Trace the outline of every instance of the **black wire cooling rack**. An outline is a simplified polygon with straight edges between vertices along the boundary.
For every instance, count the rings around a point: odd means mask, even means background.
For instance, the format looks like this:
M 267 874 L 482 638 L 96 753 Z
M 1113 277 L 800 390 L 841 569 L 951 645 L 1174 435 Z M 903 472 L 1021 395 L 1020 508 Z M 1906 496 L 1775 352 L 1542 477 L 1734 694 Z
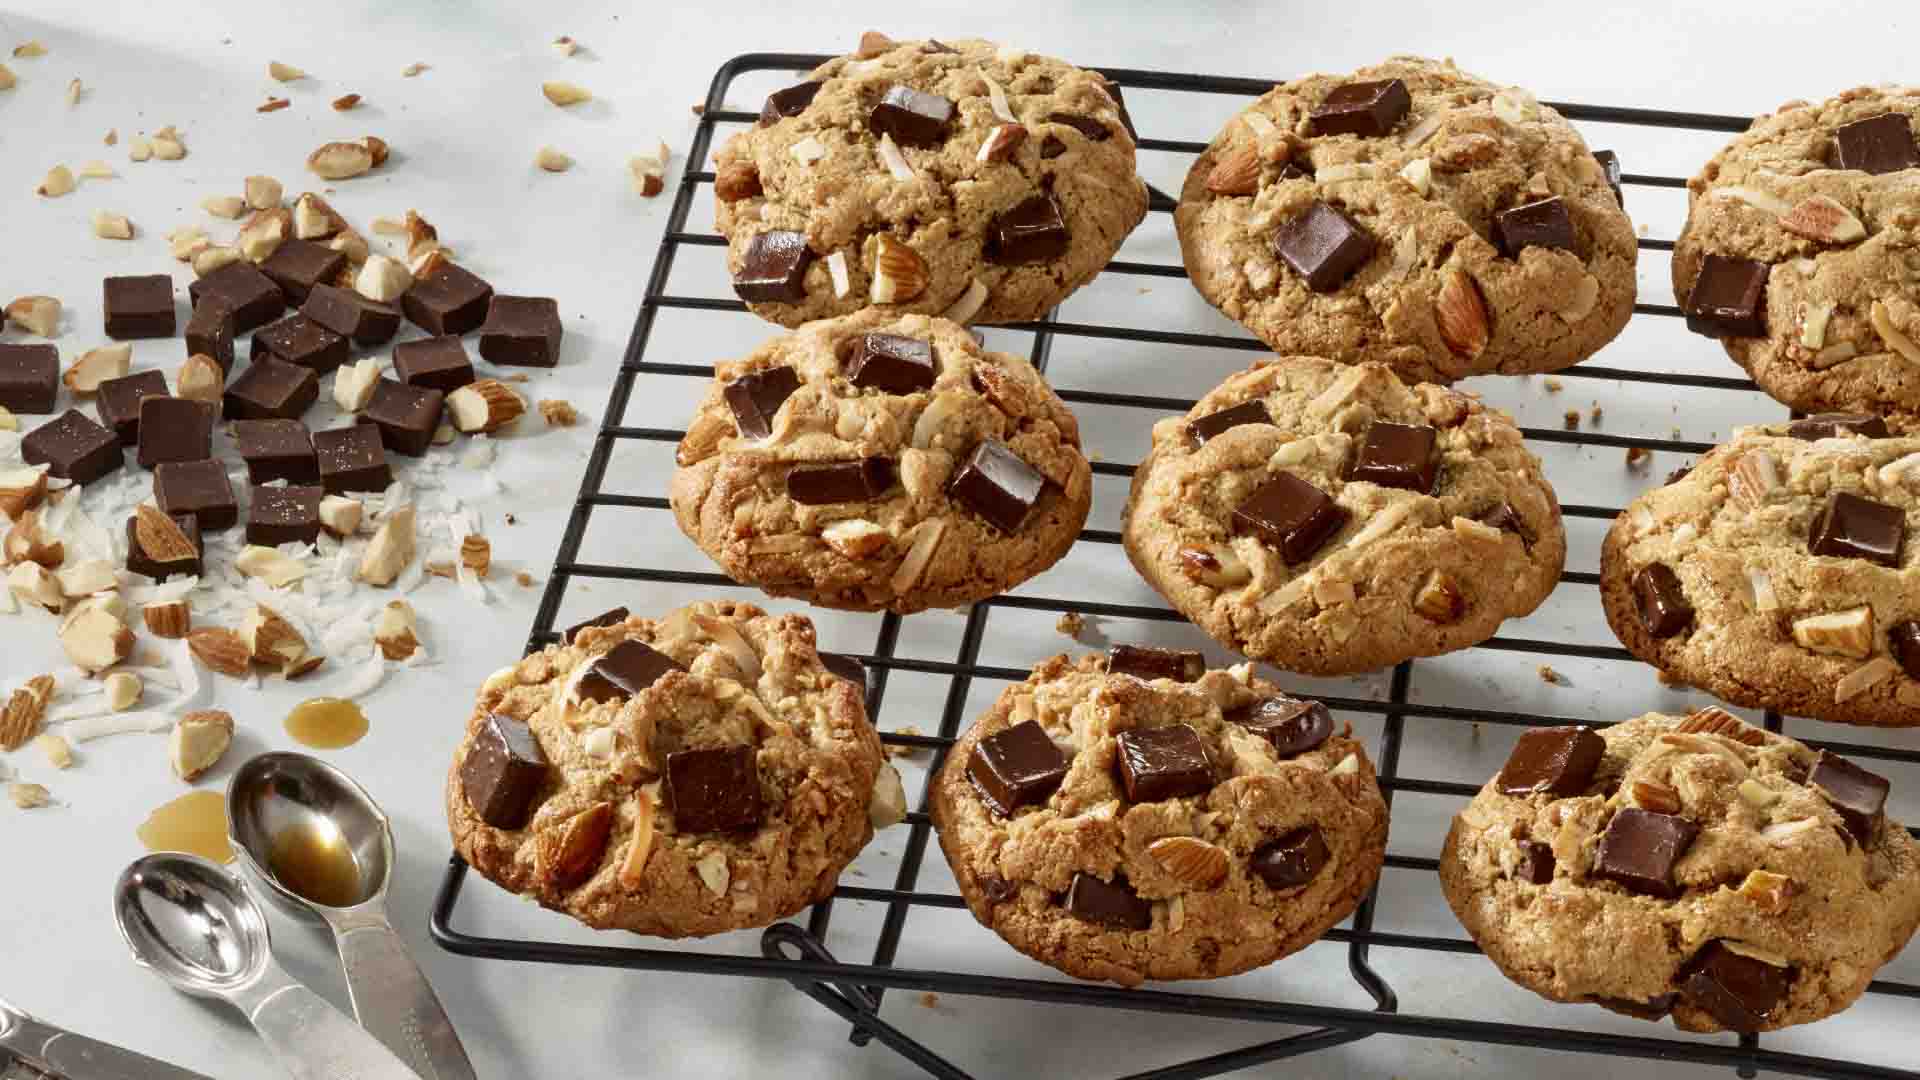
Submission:
M 506 960 L 785 980 L 850 1024 L 855 1045 L 877 1039 L 933 1076 L 965 1080 L 971 1075 L 879 1015 L 881 995 L 890 988 L 1305 1026 L 1310 1030 L 1134 1075 L 1171 1080 L 1213 1076 L 1383 1034 L 1725 1066 L 1746 1078 L 1769 1072 L 1822 1077 L 1920 1079 L 1920 1072 L 1764 1048 L 1756 1036 L 1635 1035 L 1500 1022 L 1468 1016 L 1401 1012 L 1395 990 L 1369 963 L 1375 947 L 1460 955 L 1479 952 L 1469 939 L 1374 930 L 1375 908 L 1391 874 L 1359 906 L 1348 929 L 1333 929 L 1325 938 L 1346 944 L 1350 975 L 1376 1005 L 1373 1010 L 1162 989 L 1132 989 L 1061 979 L 1033 979 L 895 966 L 912 908 L 965 909 L 960 896 L 919 891 L 919 876 L 932 831 L 923 787 L 892 888 L 841 885 L 834 898 L 883 903 L 884 919 L 869 963 L 840 962 L 824 946 L 834 901 L 813 906 L 806 927 L 782 922 L 763 932 L 760 956 L 483 937 L 456 930 L 453 922 L 468 868 L 457 855 L 451 859 L 431 914 L 432 937 L 451 953 Z M 724 246 L 720 236 L 685 231 L 695 199 L 706 196 L 715 175 L 703 170 L 718 126 L 751 123 L 757 114 L 724 109 L 725 94 L 740 75 L 764 71 L 807 71 L 828 56 L 750 53 L 725 63 L 711 84 L 639 313 L 527 644 L 530 651 L 559 639 L 553 627 L 570 585 L 578 579 L 708 586 L 732 584 L 719 574 L 579 562 L 577 556 L 596 507 L 668 511 L 666 498 L 602 491 L 612 453 L 622 441 L 677 443 L 681 431 L 621 425 L 638 377 L 710 379 L 711 366 L 647 361 L 643 357 L 659 310 L 745 311 L 735 299 L 670 295 L 666 286 L 681 246 Z M 880 723 L 890 671 L 925 673 L 950 679 L 937 735 L 883 733 L 885 743 L 934 751 L 927 782 L 969 718 L 965 708 L 973 680 L 1021 681 L 1027 671 L 977 664 L 990 615 L 997 608 L 1179 622 L 1182 616 L 1163 607 L 1006 595 L 975 605 L 967 614 L 955 658 L 949 663 L 895 655 L 902 617 L 883 615 L 868 665 L 868 713 Z M 1396 791 L 1469 799 L 1477 785 L 1400 774 L 1404 718 L 1526 726 L 1591 722 L 1587 718 L 1462 708 L 1409 701 L 1413 661 L 1393 670 L 1386 701 L 1318 695 L 1332 708 L 1383 717 L 1376 759 L 1380 783 L 1390 802 Z M 1051 318 L 999 329 L 1031 334 L 1030 360 L 1043 372 L 1057 336 L 1266 352 L 1265 345 L 1246 337 L 1061 322 Z M 1746 117 L 1552 103 L 1569 120 L 1728 133 L 1746 130 Z M 1274 82 L 1103 67 L 1102 72 L 1126 89 L 1258 97 Z M 1529 441 L 1690 453 L 1705 452 L 1708 443 L 1526 427 Z M 1726 390 L 1756 390 L 1747 379 L 1647 372 L 1585 364 L 1559 376 Z M 1496 636 L 1477 648 L 1555 657 L 1632 660 L 1621 648 Z M 1063 389 L 1067 402 L 1185 412 L 1191 400 Z M 1920 751 L 1809 739 L 1849 757 L 1920 764 Z M 1182 266 L 1114 261 L 1108 274 L 1184 278 Z M 1205 148 L 1201 142 L 1141 138 L 1140 149 L 1193 156 Z M 1920 999 L 1920 984 L 1881 980 L 1871 984 L 1868 994 Z M 1437 858 L 1388 854 L 1389 870 L 1435 872 Z M 1612 520 L 1619 507 L 1564 504 L 1568 519 Z M 1685 188 L 1680 177 L 1627 174 L 1623 182 L 1636 187 Z M 1638 316 L 1666 318 L 1681 314 L 1671 305 L 1637 304 Z M 1094 474 L 1127 478 L 1132 466 L 1095 461 Z M 1088 529 L 1081 543 L 1118 544 L 1116 531 Z M 1568 571 L 1563 584 L 1597 585 L 1595 573 Z M 1150 212 L 1169 213 L 1173 201 L 1155 189 Z M 1671 241 L 1640 239 L 1642 250 L 1671 251 Z M 1779 732 L 1783 718 L 1769 712 L 1765 724 Z M 1567 1006 L 1569 1025 L 1582 1018 Z

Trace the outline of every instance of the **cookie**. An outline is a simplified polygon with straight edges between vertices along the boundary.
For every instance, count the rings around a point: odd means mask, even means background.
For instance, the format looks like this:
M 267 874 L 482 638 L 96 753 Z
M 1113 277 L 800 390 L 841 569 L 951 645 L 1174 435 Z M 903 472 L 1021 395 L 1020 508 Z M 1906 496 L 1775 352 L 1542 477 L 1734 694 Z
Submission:
M 1147 189 L 1135 171 L 1135 139 L 1117 88 L 1098 74 L 1049 58 L 979 40 L 882 42 L 817 67 L 805 81 L 769 95 L 756 126 L 733 137 L 716 155 L 716 227 L 728 240 L 728 265 L 736 292 L 760 316 L 788 327 L 881 304 L 890 311 L 944 314 L 957 321 L 1011 322 L 1035 319 L 1098 274 L 1147 211 Z
M 1920 146 L 1920 89 L 1859 88 L 1817 105 L 1794 101 L 1763 117 L 1712 158 L 1688 184 L 1689 213 L 1670 262 L 1675 293 L 1693 330 L 1721 340 L 1729 356 L 1775 399 L 1803 412 L 1844 411 L 1882 413 L 1905 431 L 1920 425 Z
M 766 343 L 744 359 L 721 364 L 679 447 L 669 500 L 680 528 L 732 578 L 778 596 L 800 597 L 824 607 L 909 613 L 932 607 L 961 607 L 1006 590 L 1052 566 L 1074 542 L 1090 507 L 1091 477 L 1074 417 L 1028 362 L 1013 355 L 986 351 L 964 327 L 940 318 L 873 309 L 812 324 Z
M 1628 322 L 1635 296 L 1636 238 L 1607 172 L 1564 118 L 1526 91 L 1487 83 L 1445 62 L 1400 56 L 1346 76 L 1315 75 L 1277 86 L 1234 117 L 1195 161 L 1174 216 L 1189 277 L 1205 298 L 1282 354 L 1300 353 L 1388 363 L 1408 381 L 1446 382 L 1476 374 L 1556 371 L 1580 362 L 1611 340 Z
M 1120 646 L 1111 658 L 1058 656 L 1039 665 L 1025 682 L 1010 687 L 953 747 L 934 783 L 931 817 L 971 914 L 1027 956 L 1074 976 L 1134 986 L 1147 979 L 1213 978 L 1244 972 L 1301 949 L 1350 914 L 1378 876 L 1384 857 L 1388 813 L 1363 746 L 1336 728 L 1324 705 L 1288 697 L 1243 666 L 1206 672 L 1200 655 Z
M 1430 383 L 1408 387 L 1383 363 L 1342 364 L 1307 356 L 1261 361 L 1208 393 L 1188 414 L 1155 424 L 1152 450 L 1135 472 L 1123 524 L 1123 543 L 1136 569 L 1176 609 L 1229 649 L 1297 671 L 1324 675 L 1366 671 L 1470 646 L 1491 636 L 1504 619 L 1530 613 L 1553 590 L 1565 559 L 1566 541 L 1556 496 L 1510 418 L 1466 395 Z
M 1883 816 L 1888 782 L 1850 761 L 1754 727 L 1715 707 L 1684 718 L 1653 713 L 1602 729 L 1545 728 L 1526 731 L 1502 771 L 1454 818 L 1438 867 L 1445 898 L 1478 945 L 1510 979 L 1554 1001 L 1596 1003 L 1614 1011 L 1655 1020 L 1667 1015 L 1682 1030 L 1755 1032 L 1810 1022 L 1843 1010 L 1865 991 L 1877 968 L 1901 950 L 1920 922 L 1920 852 L 1904 826 Z
M 590 925 L 666 937 L 698 936 L 770 924 L 830 895 L 840 873 L 879 828 L 902 820 L 905 796 L 864 711 L 864 688 L 830 672 L 816 650 L 813 626 L 803 615 L 773 616 L 742 602 L 702 602 L 654 619 L 639 617 L 579 629 L 568 644 L 551 646 L 490 677 L 482 688 L 447 779 L 446 807 L 455 849 L 478 873 L 507 889 Z
M 1844 723 L 1895 726 L 1920 725 L 1920 544 L 1907 535 L 1920 527 L 1920 437 L 1890 437 L 1878 416 L 1823 414 L 1788 424 L 1741 429 L 1676 481 L 1642 495 L 1617 518 L 1603 543 L 1599 588 L 1609 624 L 1628 651 L 1674 677 L 1736 704 Z

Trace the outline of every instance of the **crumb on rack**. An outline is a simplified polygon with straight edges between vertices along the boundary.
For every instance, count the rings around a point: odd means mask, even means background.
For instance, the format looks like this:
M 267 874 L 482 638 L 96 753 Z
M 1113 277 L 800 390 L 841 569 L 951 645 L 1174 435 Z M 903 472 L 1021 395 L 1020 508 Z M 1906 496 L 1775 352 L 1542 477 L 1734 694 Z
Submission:
M 1651 452 L 1644 447 L 1628 447 L 1625 453 L 1625 464 L 1628 469 L 1639 470 L 1645 470 L 1651 463 Z
M 515 582 L 522 587 L 534 587 L 535 581 L 531 574 L 523 570 L 515 573 Z
M 568 401 L 556 399 L 546 399 L 539 402 L 538 409 L 548 425 L 556 427 L 572 427 L 580 421 L 579 413 Z
M 1603 412 L 1601 405 L 1596 401 L 1592 403 L 1590 411 L 1590 418 L 1593 425 L 1598 426 L 1602 420 Z
M 882 747 L 889 757 L 911 757 L 924 752 L 924 748 L 910 745 L 899 745 L 888 743 Z M 895 733 L 901 735 L 919 736 L 923 734 L 920 729 L 912 725 L 906 725 L 898 728 Z
M 1564 425 L 1567 430 L 1577 430 L 1580 424 L 1581 416 L 1579 410 L 1567 410 L 1564 414 Z
M 1555 669 L 1548 665 L 1542 664 L 1537 667 L 1537 674 L 1541 681 L 1551 685 L 1569 685 L 1568 680 Z
M 1543 386 L 1547 393 L 1559 393 L 1563 388 L 1564 384 L 1557 378 L 1549 376 L 1543 380 Z
M 1675 674 L 1665 669 L 1656 669 L 1657 679 L 1662 685 L 1672 688 L 1686 688 L 1690 685 Z
M 921 994 L 919 998 L 919 1002 L 922 1007 L 930 1009 L 936 1009 L 939 1004 L 939 998 L 936 993 L 929 991 Z
M 1073 612 L 1066 612 L 1061 615 L 1056 622 L 1055 628 L 1057 632 L 1068 637 L 1077 638 L 1085 627 L 1085 619 L 1081 614 Z

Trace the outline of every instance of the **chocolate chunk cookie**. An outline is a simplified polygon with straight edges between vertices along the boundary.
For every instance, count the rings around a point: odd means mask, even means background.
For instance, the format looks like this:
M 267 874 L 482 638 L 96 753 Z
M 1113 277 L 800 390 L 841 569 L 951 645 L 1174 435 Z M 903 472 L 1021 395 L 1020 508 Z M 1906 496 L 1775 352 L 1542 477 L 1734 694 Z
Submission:
M 801 615 L 772 616 L 748 604 L 704 601 L 653 619 L 639 617 L 579 630 L 566 645 L 551 646 L 490 677 L 482 688 L 448 777 L 445 802 L 455 848 L 483 877 L 587 924 L 667 937 L 697 936 L 769 924 L 831 894 L 839 874 L 878 828 L 902 820 L 905 797 L 864 710 L 862 689 L 827 670 L 815 648 L 813 625 Z
M 729 241 L 728 264 L 737 294 L 761 317 L 789 326 L 882 304 L 888 311 L 943 314 L 956 321 L 1011 322 L 1036 318 L 1097 275 L 1145 213 L 1148 192 L 1135 171 L 1135 143 L 1116 89 L 1098 74 L 1045 57 L 979 40 L 893 43 L 827 62 L 798 84 L 769 95 L 756 126 L 733 137 L 716 155 L 716 225 Z
M 1510 979 L 1554 1001 L 1586 1002 L 1693 1031 L 1766 1031 L 1817 1020 L 1847 1008 L 1865 989 L 1879 967 L 1902 949 L 1920 922 L 1920 853 L 1907 829 L 1883 815 L 1889 782 L 1851 761 L 1746 724 L 1723 709 L 1710 708 L 1683 718 L 1653 713 L 1596 731 L 1582 728 L 1533 729 L 1523 734 L 1506 766 L 1455 818 L 1441 855 L 1440 876 L 1447 901 L 1476 942 Z
M 1625 646 L 1639 658 L 1732 703 L 1844 723 L 1895 726 L 1920 725 L 1920 550 L 1907 534 L 1920 530 L 1920 436 L 1891 437 L 1879 416 L 1823 414 L 1788 424 L 1744 429 L 1702 458 L 1686 476 L 1637 498 L 1612 525 L 1602 549 L 1600 592 L 1610 626 Z
M 769 342 L 744 359 L 718 365 L 716 379 L 680 443 L 669 499 L 681 529 L 737 581 L 828 607 L 908 613 L 931 607 L 963 606 L 1006 590 L 1052 566 L 1074 542 L 1090 508 L 1091 478 L 1074 417 L 1025 359 L 984 350 L 963 327 L 944 319 L 872 309 L 850 316 L 816 322 Z
M 1135 473 L 1123 526 L 1124 545 L 1137 570 L 1176 608 L 1226 647 L 1295 671 L 1329 675 L 1370 670 L 1470 646 L 1491 636 L 1504 619 L 1529 613 L 1553 590 L 1563 565 L 1567 544 L 1555 495 L 1509 417 L 1461 393 L 1430 384 L 1407 387 L 1384 363 L 1341 364 L 1308 356 L 1260 361 L 1207 394 L 1188 414 L 1155 425 L 1151 452 Z
M 1920 89 L 1859 88 L 1817 105 L 1797 100 L 1760 119 L 1716 155 L 1689 183 L 1689 214 L 1671 259 L 1674 291 L 1692 329 L 1717 339 L 1764 391 L 1797 410 L 1875 412 L 1886 415 L 1899 430 L 1920 426 L 1920 135 Z
M 1213 978 L 1244 972 L 1301 949 L 1350 914 L 1378 876 L 1384 857 L 1388 813 L 1363 746 L 1336 728 L 1323 704 L 1291 698 L 1250 673 L 1250 665 L 1203 672 L 1199 655 L 1133 649 L 1132 655 L 1051 658 L 1005 692 L 953 747 L 934 785 L 932 815 L 944 850 L 973 916 L 1023 953 L 1070 975 L 1136 985 L 1147 979 Z
M 1445 62 L 1399 57 L 1345 76 L 1315 75 L 1277 86 L 1233 118 L 1193 164 L 1174 215 L 1189 276 L 1204 297 L 1279 351 L 1385 362 L 1410 381 L 1447 382 L 1473 374 L 1555 371 L 1578 363 L 1610 341 L 1627 323 L 1635 297 L 1636 240 L 1608 174 L 1569 123 L 1524 90 L 1489 84 Z

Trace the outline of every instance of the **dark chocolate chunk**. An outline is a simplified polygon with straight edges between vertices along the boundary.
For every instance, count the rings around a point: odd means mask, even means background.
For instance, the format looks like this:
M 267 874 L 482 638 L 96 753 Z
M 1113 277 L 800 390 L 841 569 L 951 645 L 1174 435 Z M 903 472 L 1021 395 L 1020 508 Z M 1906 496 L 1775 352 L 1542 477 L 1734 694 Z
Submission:
M 204 355 L 213 360 L 226 375 L 231 373 L 235 357 L 234 346 L 234 322 L 232 310 L 216 298 L 209 298 L 193 308 L 184 332 L 187 355 Z
M 429 447 L 441 416 L 445 395 L 438 389 L 409 386 L 383 377 L 376 381 L 375 389 L 363 413 L 363 421 L 378 427 L 383 445 L 390 451 L 415 457 L 423 456 Z
M 1870 414 L 1838 413 L 1821 413 L 1794 420 L 1788 425 L 1787 434 L 1794 438 L 1811 441 L 1827 438 L 1858 436 L 1873 439 L 1888 438 L 1890 433 L 1883 417 Z
M 1563 797 L 1581 794 L 1591 781 L 1605 750 L 1605 741 L 1590 729 L 1574 726 L 1530 729 L 1522 733 L 1496 780 L 1497 790 L 1506 795 L 1521 796 L 1542 793 Z
M 1615 195 L 1617 201 L 1624 207 L 1624 199 L 1622 185 L 1622 171 L 1616 152 L 1609 150 L 1592 151 L 1593 157 L 1600 167 L 1605 180 Z
M 76 485 L 89 484 L 118 469 L 124 464 L 122 448 L 116 435 L 76 410 L 70 410 L 30 432 L 20 441 L 21 456 L 28 465 L 47 465 L 49 476 L 71 480 Z
M 1664 563 L 1652 563 L 1636 572 L 1631 580 L 1637 613 L 1644 628 L 1655 638 L 1672 637 L 1684 631 L 1693 621 L 1694 609 L 1687 599 L 1677 574 Z
M 489 714 L 473 737 L 461 766 L 462 785 L 468 802 L 483 821 L 494 828 L 513 830 L 523 827 L 530 818 L 534 799 L 549 775 L 550 765 L 529 724 L 503 714 Z
M 151 395 L 141 399 L 139 407 L 138 445 L 137 462 L 140 467 L 150 469 L 162 463 L 204 460 L 212 456 L 212 429 L 218 417 L 216 407 L 205 402 L 162 395 Z
M 295 314 L 258 330 L 253 336 L 250 357 L 254 363 L 267 356 L 323 374 L 333 371 L 350 359 L 351 347 L 348 339 L 330 330 L 302 314 Z
M 483 358 L 496 365 L 552 367 L 558 364 L 563 336 L 563 327 L 556 300 L 551 298 L 507 295 L 495 295 L 490 303 L 485 321 L 480 329 L 479 350 Z
M 577 683 L 577 694 L 582 701 L 605 702 L 626 698 L 643 691 L 670 672 L 687 670 L 684 666 L 670 656 L 638 640 L 629 639 L 619 643 L 611 650 L 593 661 L 588 671 Z
M 1905 528 L 1905 514 L 1901 508 L 1846 492 L 1836 492 L 1810 529 L 1808 552 L 1813 555 L 1859 558 L 1887 567 L 1898 567 L 1900 560 Z
M 872 457 L 855 461 L 792 468 L 786 475 L 786 492 L 796 503 L 818 505 L 871 500 L 878 497 L 893 485 L 896 473 L 894 459 L 882 457 Z
M 294 419 L 238 420 L 231 427 L 237 451 L 247 467 L 249 482 L 257 486 L 275 480 L 283 480 L 292 484 L 319 484 L 320 473 L 310 432 L 303 422 Z
M 364 423 L 345 427 L 313 432 L 311 438 L 320 482 L 328 494 L 342 494 L 352 492 L 382 492 L 392 484 L 392 473 L 378 428 Z
M 96 411 L 102 425 L 114 430 L 122 446 L 137 446 L 139 442 L 140 403 L 147 397 L 168 395 L 168 388 L 164 376 L 160 371 L 147 370 L 100 382 L 96 394 Z M 203 452 L 196 457 L 211 456 Z
M 859 338 L 844 368 L 854 386 L 877 389 L 893 394 L 910 394 L 931 388 L 938 374 L 930 342 L 896 334 L 870 333 Z
M 104 329 L 108 336 L 117 339 L 171 338 L 176 328 L 172 280 L 167 274 L 154 275 L 107 277 L 103 284 Z
M 744 438 L 765 439 L 771 434 L 771 428 L 779 408 L 800 387 L 800 378 L 790 365 L 759 370 L 739 377 L 723 387 L 723 397 L 734 416 L 739 435 Z
M 318 377 L 314 370 L 284 362 L 270 356 L 259 356 L 227 387 L 223 396 L 226 416 L 231 419 L 298 419 L 317 401 L 319 392 Z
M 1312 179 L 1315 174 L 1311 161 L 1304 159 L 1289 161 L 1283 165 L 1278 177 L 1278 181 L 1284 181 L 1300 179 Z
M 1766 337 L 1765 301 L 1770 265 L 1764 262 L 1707 254 L 1685 304 L 1686 326 L 1693 332 L 1714 338 L 1737 337 Z
M 1330 855 L 1320 828 L 1307 825 L 1257 849 L 1249 859 L 1249 868 L 1271 888 L 1284 889 L 1303 885 L 1311 881 L 1324 867 Z
M 1116 644 L 1110 648 L 1107 664 L 1109 673 L 1130 675 L 1147 680 L 1165 678 L 1180 682 L 1192 682 L 1199 679 L 1205 672 L 1205 660 L 1200 652 L 1145 647 L 1128 644 Z
M 1840 126 L 1834 133 L 1834 159 L 1837 168 L 1864 171 L 1871 174 L 1882 174 L 1920 166 L 1920 149 L 1916 144 L 1912 123 L 1905 114 L 1886 113 Z
M 678 751 L 668 756 L 666 790 L 667 802 L 674 815 L 674 829 L 682 834 L 744 831 L 757 828 L 763 819 L 764 809 L 754 747 L 744 745 Z
M 1680 895 L 1672 876 L 1673 867 L 1691 844 L 1698 831 L 1696 824 L 1681 817 L 1634 808 L 1623 808 L 1615 813 L 1601 837 L 1592 872 L 1595 876 L 1615 881 L 1633 892 L 1670 899 Z
M 0 344 L 0 405 L 15 413 L 30 414 L 49 414 L 54 410 L 59 383 L 59 359 L 57 347 L 50 345 Z
M 1570 250 L 1574 247 L 1574 230 L 1566 205 L 1560 197 L 1554 196 L 1495 213 L 1493 230 L 1496 243 L 1506 257 L 1518 258 L 1523 248 L 1530 247 Z
M 1011 534 L 1018 531 L 1039 499 L 1045 478 L 1000 441 L 987 439 L 979 443 L 948 484 L 948 494 L 974 511 L 1004 533 Z
M 398 344 L 393 350 L 394 370 L 400 381 L 412 386 L 430 388 L 449 393 L 473 382 L 475 378 L 473 366 L 458 336 L 441 336 Z
M 1200 794 L 1210 790 L 1214 782 L 1210 760 L 1204 742 L 1190 725 L 1177 724 L 1164 727 L 1125 730 L 1116 737 L 1116 764 L 1129 800 L 1136 803 L 1166 800 Z
M 601 628 L 618 625 L 626 620 L 630 613 L 626 607 L 619 606 L 569 627 L 563 632 L 563 641 L 573 643 L 581 631 L 591 627 Z
M 310 240 L 286 239 L 260 266 L 261 271 L 277 285 L 292 305 L 304 304 L 315 285 L 335 281 L 348 263 L 344 253 Z
M 1091 141 L 1105 141 L 1111 137 L 1112 131 L 1107 125 L 1092 117 L 1064 112 L 1057 111 L 1047 114 L 1046 122 L 1070 126 Z
M 1005 878 L 994 875 L 981 876 L 979 883 L 982 891 L 992 903 L 1002 903 L 1012 899 L 1019 895 L 1019 886 Z
M 935 39 L 928 38 L 923 47 L 925 52 L 933 54 L 957 54 L 958 50 Z
M 197 310 L 203 303 L 216 302 L 231 313 L 233 335 L 244 334 L 277 318 L 286 306 L 284 295 L 276 284 L 245 259 L 228 264 L 191 283 L 188 290 L 193 304 Z
M 804 232 L 773 230 L 756 234 L 749 243 L 732 281 L 737 296 L 749 303 L 779 302 L 798 303 L 806 298 L 806 271 L 813 257 Z
M 978 740 L 966 764 L 969 779 L 988 807 L 1001 817 L 1008 817 L 1021 807 L 1044 803 L 1062 783 L 1068 771 L 1068 760 L 1037 722 L 1025 721 Z
M 989 261 L 1003 265 L 1022 265 L 1048 261 L 1058 257 L 1067 250 L 1069 237 L 1059 206 L 1050 194 L 1033 195 L 992 220 L 988 237 L 987 254 Z
M 1884 806 L 1890 790 L 1890 780 L 1862 768 L 1847 759 L 1823 750 L 1819 754 L 1806 783 L 1820 789 L 1826 800 L 1842 818 L 1853 837 L 1864 847 L 1870 846 L 1883 816 Z
M 1411 98 L 1407 86 L 1399 79 L 1348 83 L 1330 90 L 1311 114 L 1312 134 L 1317 135 L 1351 134 L 1365 137 L 1377 137 L 1389 133 L 1411 108 Z
M 1089 873 L 1075 871 L 1066 899 L 1066 907 L 1071 914 L 1082 920 L 1122 930 L 1140 931 L 1150 929 L 1152 924 L 1151 904 L 1139 898 L 1121 877 L 1111 884 Z
M 1521 539 L 1524 547 L 1530 550 L 1534 538 L 1518 514 L 1509 503 L 1504 501 L 1477 516 L 1477 520 L 1494 528 L 1513 533 Z
M 1669 485 L 1677 483 L 1688 476 L 1692 470 L 1692 465 L 1685 465 L 1671 471 L 1666 478 L 1665 483 Z
M 1315 201 L 1304 211 L 1287 220 L 1272 234 L 1271 246 L 1276 256 L 1304 279 L 1310 290 L 1327 293 L 1337 288 L 1355 271 L 1372 257 L 1376 246 L 1373 237 L 1342 212 L 1321 201 Z
M 1058 157 L 1066 151 L 1066 144 L 1055 135 L 1048 133 L 1041 140 L 1039 153 L 1042 159 L 1050 159 Z
M 945 97 L 920 91 L 903 85 L 893 85 L 869 113 L 868 126 L 876 136 L 888 135 L 900 146 L 930 147 L 939 145 L 946 137 L 956 111 L 954 103 Z
M 1769 1021 L 1775 1008 L 1786 996 L 1794 980 L 1793 969 L 1779 967 L 1735 951 L 1719 940 L 1713 940 L 1696 953 L 1681 973 L 1681 994 L 1688 1004 L 1707 1012 L 1726 1028 L 1743 1033 L 1757 1032 Z
M 1294 698 L 1285 694 L 1267 698 L 1227 714 L 1226 719 L 1266 739 L 1281 757 L 1291 757 L 1315 749 L 1333 734 L 1333 719 L 1327 707 L 1319 701 Z
M 821 663 L 829 673 L 852 684 L 864 694 L 867 689 L 867 674 L 865 666 L 860 660 L 848 655 L 821 651 L 818 655 Z
M 158 582 L 173 576 L 198 576 L 202 571 L 202 558 L 203 549 L 197 518 L 188 514 L 172 514 L 171 519 L 181 528 L 194 550 L 190 557 L 162 562 L 154 558 L 139 542 L 137 526 L 138 516 L 130 517 L 126 524 L 127 558 L 126 567 L 131 572 L 144 575 Z
M 1908 620 L 1893 626 L 1889 632 L 1890 651 L 1905 673 L 1911 678 L 1920 680 L 1920 621 Z
M 1203 416 L 1189 423 L 1187 427 L 1188 436 L 1195 445 L 1201 445 L 1226 431 L 1239 426 L 1253 424 L 1270 425 L 1274 422 L 1264 402 L 1256 399 Z
M 416 278 L 412 286 L 401 298 L 401 308 L 408 320 L 433 335 L 460 335 L 479 327 L 484 321 L 493 290 L 487 282 L 453 262 L 443 262 L 437 269 Z
M 1376 421 L 1369 426 L 1349 468 L 1348 480 L 1372 482 L 1380 486 L 1410 490 L 1423 494 L 1431 493 L 1437 480 L 1439 464 L 1435 454 L 1438 434 L 1433 427 Z
M 759 125 L 769 125 L 783 118 L 797 116 L 807 108 L 824 84 L 820 82 L 809 81 L 800 83 L 772 93 L 766 99 L 759 117 Z
M 319 515 L 319 504 L 326 491 L 321 486 L 254 486 L 251 490 L 245 533 L 247 544 L 272 547 L 291 542 L 311 544 L 317 540 L 322 527 Z
M 1517 879 L 1531 884 L 1542 885 L 1550 883 L 1554 876 L 1556 862 L 1551 845 L 1529 840 L 1521 840 L 1516 843 L 1520 854 L 1514 870 L 1514 875 Z
M 391 340 L 398 331 L 402 317 L 399 306 L 368 299 L 348 288 L 322 283 L 312 286 L 301 308 L 301 313 L 314 322 L 362 346 L 383 344 Z
M 194 517 L 202 534 L 232 528 L 238 521 L 237 501 L 223 462 L 211 459 L 196 462 L 165 463 L 154 469 L 153 492 L 159 509 L 164 513 L 190 515 Z
M 1279 472 L 1242 501 L 1232 512 L 1237 529 L 1251 532 L 1279 550 L 1286 564 L 1295 565 L 1307 562 L 1347 521 L 1351 514 L 1320 489 L 1290 473 Z

